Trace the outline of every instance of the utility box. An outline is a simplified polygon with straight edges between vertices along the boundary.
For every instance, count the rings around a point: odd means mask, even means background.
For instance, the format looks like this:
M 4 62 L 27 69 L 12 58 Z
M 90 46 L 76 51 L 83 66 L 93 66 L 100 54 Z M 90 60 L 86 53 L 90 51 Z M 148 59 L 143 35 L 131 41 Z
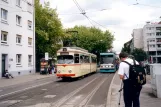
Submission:
M 150 64 L 150 70 L 151 78 L 152 92 L 156 97 L 161 98 L 161 64 Z

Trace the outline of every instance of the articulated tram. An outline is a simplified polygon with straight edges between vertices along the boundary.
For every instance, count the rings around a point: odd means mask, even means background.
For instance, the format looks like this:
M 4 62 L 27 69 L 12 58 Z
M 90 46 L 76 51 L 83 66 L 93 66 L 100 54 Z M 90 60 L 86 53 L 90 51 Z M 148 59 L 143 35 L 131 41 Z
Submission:
M 70 77 L 71 78 L 75 78 L 80 77 L 86 75 L 90 73 L 93 73 L 97 71 L 97 59 L 96 55 L 93 54 L 88 52 L 87 50 L 77 47 L 64 47 L 59 50 L 58 49 L 57 56 L 57 74 L 56 72 L 57 77 L 59 77 L 63 79 Z

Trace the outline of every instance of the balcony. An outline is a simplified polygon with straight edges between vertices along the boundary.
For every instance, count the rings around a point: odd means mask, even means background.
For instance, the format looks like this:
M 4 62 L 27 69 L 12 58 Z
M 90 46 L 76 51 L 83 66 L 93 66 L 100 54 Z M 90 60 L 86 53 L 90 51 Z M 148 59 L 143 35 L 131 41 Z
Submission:
M 157 50 L 161 50 L 161 47 L 157 47 Z

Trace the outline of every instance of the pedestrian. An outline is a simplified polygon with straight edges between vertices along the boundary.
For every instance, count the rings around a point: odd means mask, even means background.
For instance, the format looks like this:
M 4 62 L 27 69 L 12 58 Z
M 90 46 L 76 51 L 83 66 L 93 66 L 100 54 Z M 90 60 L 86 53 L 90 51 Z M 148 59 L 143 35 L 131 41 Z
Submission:
M 13 75 L 9 73 L 8 70 L 5 70 L 5 77 L 9 79 L 10 77 L 15 78 L 12 76 Z
M 134 87 L 131 82 L 129 78 L 130 70 L 130 65 L 128 64 L 135 65 L 134 64 L 134 60 L 130 58 L 128 58 L 128 54 L 123 52 L 124 53 L 120 53 L 119 57 L 121 61 L 126 61 L 124 62 L 121 62 L 119 66 L 118 73 L 120 78 L 123 82 L 123 95 L 124 99 L 125 107 L 140 107 L 140 102 L 139 100 L 140 92 L 142 88 L 142 86 Z M 136 65 L 139 65 L 139 63 L 135 60 Z M 128 62 L 130 64 L 125 63 L 125 62 Z

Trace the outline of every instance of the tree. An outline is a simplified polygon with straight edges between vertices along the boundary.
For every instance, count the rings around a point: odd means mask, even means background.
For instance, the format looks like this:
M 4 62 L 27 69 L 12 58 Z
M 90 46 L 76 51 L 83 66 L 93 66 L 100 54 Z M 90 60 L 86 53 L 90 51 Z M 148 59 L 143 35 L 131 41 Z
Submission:
M 59 19 L 55 9 L 51 9 L 49 6 L 49 2 L 45 3 L 44 7 L 41 5 L 39 0 L 35 0 L 35 29 L 36 47 L 36 57 L 37 65 L 39 65 L 39 62 L 42 57 L 44 57 L 45 52 L 49 52 L 49 56 L 53 58 L 55 57 L 56 53 L 56 51 L 61 47 L 61 43 L 60 45 L 59 42 L 62 38 L 64 34 L 63 32 L 62 25 L 60 19 Z
M 66 29 L 66 31 L 78 31 L 78 33 L 68 33 L 68 35 L 64 40 L 72 41 L 71 42 L 71 44 L 88 50 L 88 51 L 96 54 L 97 53 L 102 52 L 106 52 L 106 50 L 111 48 L 112 47 L 113 39 L 114 41 L 114 36 L 108 31 L 102 32 L 104 31 L 102 31 L 98 28 L 92 27 L 80 26 L 76 26 L 73 28 Z
M 135 48 L 132 53 L 132 54 L 135 58 L 136 60 L 140 62 L 141 61 L 145 61 L 147 59 L 147 55 L 145 51 L 143 49 Z

